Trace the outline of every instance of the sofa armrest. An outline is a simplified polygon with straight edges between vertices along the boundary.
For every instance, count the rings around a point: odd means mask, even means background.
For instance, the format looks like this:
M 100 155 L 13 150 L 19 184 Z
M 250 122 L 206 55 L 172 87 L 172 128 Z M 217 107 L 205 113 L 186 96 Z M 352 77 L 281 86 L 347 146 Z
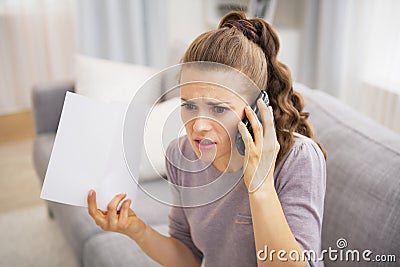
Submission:
M 37 134 L 48 132 L 56 132 L 61 114 L 66 93 L 68 91 L 74 92 L 74 83 L 70 81 L 66 81 L 64 82 L 51 82 L 39 84 L 33 87 L 32 92 L 32 106 L 34 121 L 36 135 Z

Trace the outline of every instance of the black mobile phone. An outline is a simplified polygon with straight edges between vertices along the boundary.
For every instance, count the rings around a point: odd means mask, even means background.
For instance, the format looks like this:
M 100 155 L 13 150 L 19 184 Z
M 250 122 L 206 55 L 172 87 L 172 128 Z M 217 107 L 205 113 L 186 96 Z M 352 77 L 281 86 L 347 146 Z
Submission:
M 269 101 L 268 94 L 264 91 L 262 90 L 254 103 L 251 107 L 254 112 L 256 113 L 257 117 L 261 123 L 261 117 L 257 104 L 257 100 L 261 98 L 268 107 L 269 105 Z M 237 131 L 236 136 L 236 145 L 238 150 L 241 155 L 245 155 L 245 146 L 241 135 L 239 131 Z M 246 115 L 242 121 L 244 123 L 254 140 L 254 136 L 250 121 L 248 119 Z

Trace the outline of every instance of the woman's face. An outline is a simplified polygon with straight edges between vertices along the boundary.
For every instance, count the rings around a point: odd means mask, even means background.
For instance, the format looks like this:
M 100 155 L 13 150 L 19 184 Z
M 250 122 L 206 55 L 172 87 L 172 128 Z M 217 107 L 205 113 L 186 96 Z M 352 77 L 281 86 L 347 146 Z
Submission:
M 243 160 L 236 148 L 234 140 L 238 128 L 238 124 L 244 115 L 244 109 L 247 104 L 236 92 L 231 89 L 227 88 L 233 82 L 226 73 L 217 71 L 204 71 L 186 70 L 181 73 L 181 85 L 180 89 L 181 101 L 181 117 L 185 127 L 187 135 L 194 151 L 201 161 L 212 162 L 214 166 L 221 171 L 228 170 L 233 167 L 235 171 Z M 208 82 L 205 82 L 205 74 L 206 76 Z

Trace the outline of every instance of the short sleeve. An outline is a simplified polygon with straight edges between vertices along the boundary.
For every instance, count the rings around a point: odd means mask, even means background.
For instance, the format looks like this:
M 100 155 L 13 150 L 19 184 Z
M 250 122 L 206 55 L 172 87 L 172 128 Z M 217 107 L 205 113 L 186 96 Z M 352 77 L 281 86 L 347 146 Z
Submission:
M 281 165 L 281 168 L 276 172 L 275 185 L 280 202 L 286 218 L 293 234 L 303 250 L 310 250 L 315 251 L 317 259 L 321 251 L 321 237 L 323 216 L 324 202 L 326 187 L 326 167 L 324 155 L 316 143 L 309 139 L 305 139 L 297 144 L 291 149 Z M 318 263 L 317 261 L 310 260 L 306 266 L 324 266 L 322 262 Z
M 170 210 L 168 218 L 169 220 L 169 235 L 185 244 L 193 253 L 196 258 L 201 262 L 203 257 L 203 255 L 193 242 L 190 231 L 190 226 L 186 217 L 185 213 L 184 208 L 173 206 Z M 172 142 L 167 149 L 166 154 L 166 159 L 165 163 L 166 165 L 167 177 L 170 182 L 174 184 L 180 184 L 178 181 L 178 173 L 176 167 L 174 167 L 168 159 L 173 159 L 174 155 L 174 149 L 177 149 L 176 142 Z M 172 192 L 172 197 L 175 198 L 172 203 L 179 203 L 179 196 L 179 192 Z M 171 190 L 177 190 L 175 187 L 171 187 Z

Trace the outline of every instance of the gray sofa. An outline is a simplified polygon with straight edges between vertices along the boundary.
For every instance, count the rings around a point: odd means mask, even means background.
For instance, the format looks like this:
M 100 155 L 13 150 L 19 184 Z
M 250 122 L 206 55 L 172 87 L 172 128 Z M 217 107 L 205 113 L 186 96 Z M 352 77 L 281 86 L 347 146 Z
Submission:
M 303 94 L 306 104 L 306 110 L 311 113 L 310 119 L 314 127 L 317 139 L 324 145 L 328 152 L 327 169 L 327 186 L 322 234 L 323 249 L 331 250 L 331 257 L 325 253 L 325 266 L 400 266 L 400 136 L 366 118 L 332 97 L 318 90 L 312 90 L 302 85 L 295 85 L 295 88 Z M 86 209 L 50 202 L 48 202 L 49 215 L 56 220 L 73 250 L 80 266 L 159 266 L 142 253 L 134 242 L 119 234 L 101 231 L 87 214 Z M 37 85 L 33 90 L 32 96 L 36 133 L 33 152 L 34 163 L 39 179 L 43 182 L 55 135 L 66 91 L 74 91 L 74 84 L 70 82 Z M 167 232 L 167 221 L 168 207 L 154 200 L 139 190 L 136 211 L 139 216 L 163 233 Z M 370 250 L 373 254 L 367 255 L 372 259 L 377 255 L 394 255 L 398 263 L 384 262 L 366 262 L 361 259 L 363 250 Z M 346 261 L 346 253 L 350 250 L 359 250 L 360 262 Z M 149 181 L 149 185 L 157 191 L 158 181 Z M 338 247 L 342 248 L 346 240 L 347 246 L 340 251 Z M 341 261 L 339 251 L 343 252 Z M 335 255 L 339 258 L 334 260 Z

